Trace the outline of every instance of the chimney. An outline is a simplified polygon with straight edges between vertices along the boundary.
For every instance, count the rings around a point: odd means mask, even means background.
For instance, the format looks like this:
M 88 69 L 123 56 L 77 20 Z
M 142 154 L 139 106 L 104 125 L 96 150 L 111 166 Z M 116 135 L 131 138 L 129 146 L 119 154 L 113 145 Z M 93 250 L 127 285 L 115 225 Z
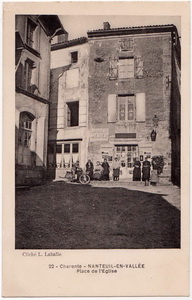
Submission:
M 110 26 L 109 22 L 103 22 L 103 29 L 106 30 L 110 30 Z

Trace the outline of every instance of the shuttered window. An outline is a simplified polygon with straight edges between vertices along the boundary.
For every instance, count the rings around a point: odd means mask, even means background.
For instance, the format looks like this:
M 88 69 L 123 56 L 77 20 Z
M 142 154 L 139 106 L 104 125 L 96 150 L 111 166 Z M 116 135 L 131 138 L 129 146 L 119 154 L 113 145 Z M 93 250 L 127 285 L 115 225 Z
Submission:
M 118 67 L 118 78 L 120 79 L 133 78 L 134 76 L 134 58 L 119 58 Z
M 133 96 L 119 96 L 118 99 L 118 120 L 121 122 L 134 122 L 135 120 L 135 97 Z
M 133 77 L 139 78 L 143 78 L 143 61 L 141 56 L 136 56 L 138 57 L 126 57 L 112 58 L 110 59 L 109 78 L 111 80 L 122 79 L 135 78 Z

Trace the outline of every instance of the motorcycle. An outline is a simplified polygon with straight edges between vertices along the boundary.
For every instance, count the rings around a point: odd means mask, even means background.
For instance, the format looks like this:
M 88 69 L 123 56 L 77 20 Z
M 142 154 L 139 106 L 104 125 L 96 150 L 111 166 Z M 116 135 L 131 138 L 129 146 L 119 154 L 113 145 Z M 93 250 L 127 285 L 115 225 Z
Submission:
M 83 184 L 89 184 L 90 182 L 90 177 L 88 173 L 82 170 L 84 169 L 80 168 L 72 168 L 72 170 L 71 171 L 67 171 L 65 177 L 67 179 L 71 182 L 75 182 Z

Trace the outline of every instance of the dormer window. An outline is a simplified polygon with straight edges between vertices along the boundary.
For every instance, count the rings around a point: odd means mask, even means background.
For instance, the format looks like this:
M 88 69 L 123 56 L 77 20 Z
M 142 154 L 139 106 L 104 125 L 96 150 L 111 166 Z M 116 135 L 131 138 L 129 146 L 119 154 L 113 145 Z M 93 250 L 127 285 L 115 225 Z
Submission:
M 77 63 L 78 59 L 78 51 L 73 51 L 75 52 L 71 52 L 71 63 L 74 64 L 72 63 Z

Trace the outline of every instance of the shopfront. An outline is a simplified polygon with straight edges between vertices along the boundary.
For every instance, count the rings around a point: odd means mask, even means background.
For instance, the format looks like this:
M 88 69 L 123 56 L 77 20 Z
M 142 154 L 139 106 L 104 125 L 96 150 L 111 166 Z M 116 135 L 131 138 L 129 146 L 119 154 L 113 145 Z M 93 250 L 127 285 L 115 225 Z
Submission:
M 131 178 L 133 173 L 134 164 L 136 157 L 139 157 L 139 149 L 137 144 L 130 145 L 122 144 L 120 145 L 115 145 L 115 157 L 118 157 L 121 166 L 120 171 L 120 179 Z
M 54 169 L 55 169 L 55 174 L 53 177 L 57 178 L 62 177 L 64 177 L 67 171 L 71 170 L 72 166 L 78 161 L 81 166 L 81 157 L 80 153 L 81 147 L 81 141 L 79 140 L 72 140 L 70 141 L 58 141 L 54 143 L 49 143 L 48 150 L 48 166 L 49 170 Z

